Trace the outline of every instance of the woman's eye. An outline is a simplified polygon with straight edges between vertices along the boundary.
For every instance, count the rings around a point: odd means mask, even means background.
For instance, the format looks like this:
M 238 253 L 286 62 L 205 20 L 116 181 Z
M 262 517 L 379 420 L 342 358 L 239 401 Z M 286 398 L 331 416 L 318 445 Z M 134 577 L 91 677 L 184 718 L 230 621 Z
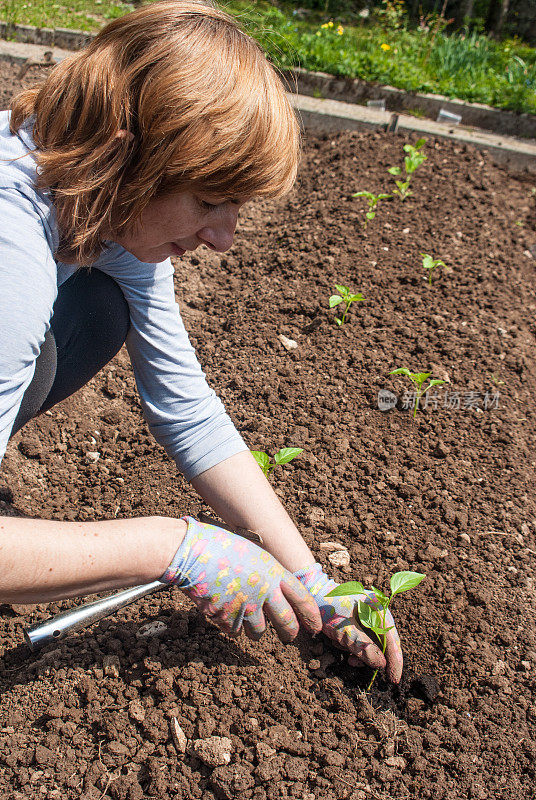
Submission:
M 202 208 L 206 210 L 211 210 L 217 207 L 218 203 L 210 203 L 204 200 L 200 199 L 199 198 L 199 202 Z

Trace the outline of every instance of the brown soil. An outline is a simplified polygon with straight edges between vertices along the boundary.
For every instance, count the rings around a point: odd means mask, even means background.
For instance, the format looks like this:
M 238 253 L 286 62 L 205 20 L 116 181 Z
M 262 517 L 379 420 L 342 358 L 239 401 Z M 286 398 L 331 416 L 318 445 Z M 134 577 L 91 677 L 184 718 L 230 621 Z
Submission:
M 318 559 L 341 581 L 352 577 L 387 588 L 390 573 L 405 568 L 427 573 L 419 589 L 398 599 L 394 609 L 405 648 L 406 668 L 401 688 L 393 689 L 379 679 L 368 699 L 363 694 L 371 673 L 349 668 L 343 655 L 326 641 L 304 636 L 284 647 L 270 630 L 260 643 L 230 640 L 202 618 L 180 591 L 163 591 L 68 639 L 31 654 L 23 639 L 24 627 L 74 604 L 67 602 L 29 608 L 1 607 L 0 797 L 138 800 L 144 797 L 320 800 L 515 799 L 533 796 L 536 756 L 534 589 L 536 544 L 535 441 L 536 346 L 534 258 L 536 211 L 531 179 L 503 171 L 474 149 L 428 139 L 428 160 L 415 177 L 413 198 L 385 202 L 364 231 L 362 201 L 349 198 L 353 190 L 384 190 L 393 183 L 385 168 L 402 161 L 402 136 L 372 133 L 307 138 L 299 182 L 289 199 L 253 203 L 245 212 L 232 250 L 223 257 L 201 251 L 177 264 L 177 292 L 189 332 L 210 379 L 251 447 L 274 452 L 282 446 L 302 446 L 305 453 L 273 476 L 274 485 Z M 150 436 L 142 419 L 128 358 L 123 351 L 87 388 L 26 428 L 10 444 L 0 477 L 4 513 L 81 520 L 200 511 L 199 500 Z M 431 372 L 461 396 L 461 408 L 444 408 L 445 387 L 438 388 L 439 402 L 419 412 L 415 421 L 402 405 L 384 414 L 377 407 L 378 390 L 385 387 L 403 395 L 403 379 L 386 376 L 398 365 Z M 170 734 L 175 716 L 189 739 L 229 736 L 232 748 L 230 764 L 209 768 L 190 751 L 179 755 Z M 326 303 L 339 282 L 365 295 L 340 329 Z M 343 571 L 331 567 L 319 543 L 333 539 L 348 546 L 352 564 Z M 436 272 L 431 288 L 423 275 L 420 252 L 442 258 L 450 269 Z M 139 638 L 139 625 L 156 618 L 167 625 L 161 637 Z M 3 64 L 4 101 L 17 83 Z M 298 342 L 298 349 L 288 353 L 277 338 L 282 333 Z M 484 393 L 500 393 L 499 406 L 484 408 Z M 97 464 L 86 463 L 86 450 L 101 452 Z

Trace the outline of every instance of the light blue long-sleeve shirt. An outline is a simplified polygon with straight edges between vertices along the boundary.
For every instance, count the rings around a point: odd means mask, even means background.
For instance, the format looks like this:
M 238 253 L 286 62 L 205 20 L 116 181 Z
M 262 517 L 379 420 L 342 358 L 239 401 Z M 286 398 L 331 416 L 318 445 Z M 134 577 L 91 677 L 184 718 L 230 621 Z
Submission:
M 111 244 L 93 265 L 118 282 L 128 303 L 131 323 L 126 343 L 132 364 L 144 414 L 152 434 L 172 458 L 188 480 L 247 447 L 225 411 L 220 400 L 208 385 L 182 322 L 174 294 L 173 269 L 170 260 L 155 264 L 141 262 L 119 245 Z M 0 112 L 0 461 L 3 456 L 23 395 L 33 377 L 36 359 L 49 327 L 58 287 L 73 274 L 77 266 L 55 261 L 54 254 L 58 246 L 58 232 L 54 206 L 48 194 L 35 188 L 36 162 L 30 153 L 34 148 L 29 130 L 23 127 L 15 137 L 9 131 L 9 111 Z

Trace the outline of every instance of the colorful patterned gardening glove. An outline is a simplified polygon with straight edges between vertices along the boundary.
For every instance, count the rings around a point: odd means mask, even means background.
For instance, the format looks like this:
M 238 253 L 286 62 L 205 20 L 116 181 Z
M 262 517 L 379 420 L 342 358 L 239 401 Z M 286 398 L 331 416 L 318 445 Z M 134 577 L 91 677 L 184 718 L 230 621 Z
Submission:
M 323 632 L 341 648 L 350 651 L 349 663 L 353 666 L 364 663 L 375 669 L 387 666 L 387 677 L 394 683 L 398 683 L 401 678 L 403 659 L 399 638 L 391 612 L 387 610 L 386 627 L 393 626 L 387 635 L 385 658 L 380 649 L 356 622 L 354 611 L 358 598 L 371 605 L 370 601 L 376 602 L 375 594 L 371 591 L 363 595 L 354 595 L 326 598 L 325 595 L 339 585 L 324 573 L 321 564 L 315 563 L 309 567 L 293 573 L 312 594 L 319 607 L 323 624 Z
M 306 629 L 312 633 L 321 632 L 322 624 L 317 604 L 302 584 L 267 552 L 246 539 L 212 524 L 202 523 L 191 517 L 183 517 L 187 524 L 187 532 L 170 565 L 160 580 L 178 586 L 192 599 L 198 608 L 227 634 L 238 635 L 242 627 L 249 638 L 258 640 L 266 629 L 265 615 L 270 620 L 282 642 L 288 642 L 295 638 L 299 629 L 298 617 Z

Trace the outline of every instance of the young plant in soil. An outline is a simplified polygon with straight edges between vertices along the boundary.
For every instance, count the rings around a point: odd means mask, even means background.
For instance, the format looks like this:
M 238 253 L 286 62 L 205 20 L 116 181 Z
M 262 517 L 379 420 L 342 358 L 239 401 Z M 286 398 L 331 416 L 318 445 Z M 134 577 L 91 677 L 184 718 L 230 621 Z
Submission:
M 335 317 L 336 322 L 340 327 L 344 324 L 347 313 L 352 303 L 355 302 L 364 301 L 365 299 L 361 293 L 353 294 L 348 287 L 341 285 L 335 285 L 335 287 L 339 293 L 329 297 L 329 307 L 332 308 L 343 302 L 346 304 L 342 318 Z
M 270 472 L 277 466 L 281 466 L 288 463 L 304 450 L 301 448 L 288 448 L 283 448 L 273 456 L 274 462 L 268 454 L 262 451 L 250 451 L 266 477 L 268 477 Z
M 435 269 L 440 266 L 446 267 L 446 264 L 440 259 L 434 259 L 430 254 L 421 253 L 423 260 L 422 264 L 424 269 L 429 271 L 428 274 L 428 281 L 429 285 L 432 285 L 432 274 Z
M 380 193 L 378 196 L 368 191 L 364 190 L 352 194 L 352 198 L 362 197 L 366 198 L 369 206 L 369 210 L 365 216 L 364 226 L 365 229 L 368 222 L 376 217 L 376 208 L 380 200 L 391 198 L 392 194 Z
M 426 574 L 408 571 L 401 571 L 392 575 L 390 581 L 391 597 L 373 586 L 371 588 L 375 595 L 376 601 L 372 600 L 361 583 L 354 581 L 342 583 L 326 595 L 326 597 L 344 596 L 358 594 L 365 594 L 369 596 L 369 601 L 358 600 L 357 607 L 354 612 L 362 626 L 373 631 L 378 637 L 382 645 L 382 653 L 385 654 L 387 641 L 386 635 L 393 626 L 388 627 L 386 623 L 388 609 L 396 595 L 416 587 L 424 578 Z M 376 668 L 366 691 L 370 691 L 378 672 Z
M 389 375 L 404 375 L 408 377 L 415 387 L 415 398 L 413 410 L 413 418 L 415 419 L 421 398 L 434 386 L 444 384 L 445 380 L 431 379 L 426 387 L 424 385 L 428 379 L 430 379 L 431 373 L 412 373 L 408 368 L 404 367 L 405 368 L 398 368 L 390 372 Z
M 414 173 L 424 162 L 428 157 L 421 152 L 421 150 L 427 140 L 423 138 L 417 141 L 415 145 L 406 144 L 403 149 L 407 154 L 404 160 L 405 175 L 406 179 L 405 181 L 396 180 L 397 189 L 393 192 L 400 195 L 401 200 L 405 200 L 409 196 L 413 194 L 409 187 Z M 402 168 L 394 166 L 388 169 L 389 173 L 394 176 L 399 176 L 402 172 Z

